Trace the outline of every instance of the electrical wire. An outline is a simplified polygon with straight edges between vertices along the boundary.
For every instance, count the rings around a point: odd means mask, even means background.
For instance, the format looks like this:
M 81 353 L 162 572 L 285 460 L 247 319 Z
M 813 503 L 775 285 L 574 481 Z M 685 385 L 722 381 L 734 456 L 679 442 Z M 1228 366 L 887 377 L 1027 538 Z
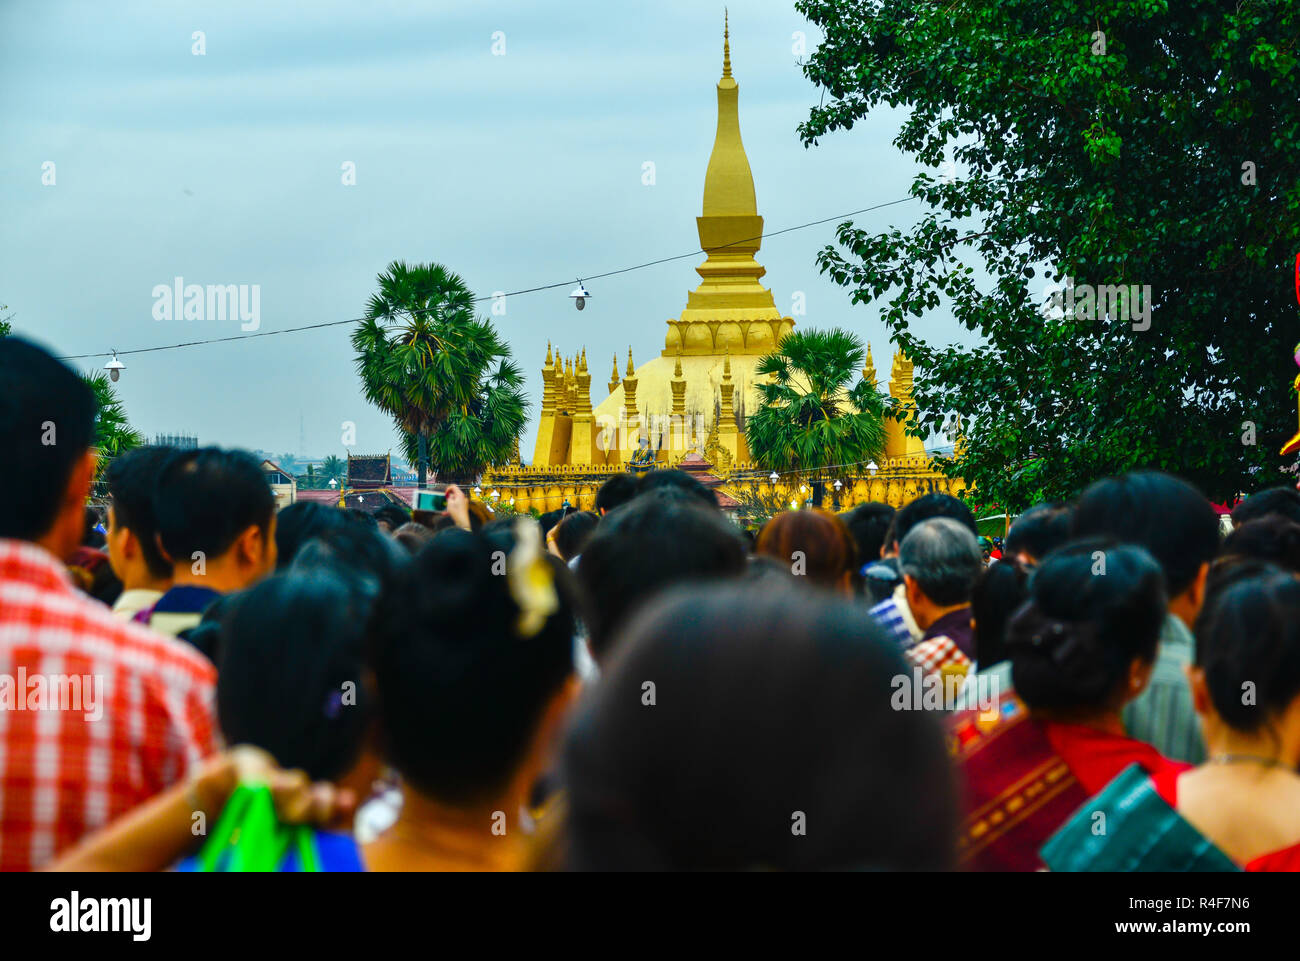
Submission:
M 124 356 L 170 350 L 270 336 L 365 322 L 365 316 L 348 319 L 252 333 L 247 333 L 160 346 L 62 356 L 61 360 L 68 361 L 113 356 Z M 919 199 L 911 196 L 842 214 L 735 241 L 714 249 L 719 249 L 769 238 Z M 585 277 L 585 279 L 598 280 L 707 253 L 702 247 L 686 253 L 658 259 Z M 562 288 L 574 282 L 566 281 L 497 294 L 471 297 L 471 304 L 502 297 L 509 297 Z M 409 312 L 415 314 L 438 310 L 437 306 Z

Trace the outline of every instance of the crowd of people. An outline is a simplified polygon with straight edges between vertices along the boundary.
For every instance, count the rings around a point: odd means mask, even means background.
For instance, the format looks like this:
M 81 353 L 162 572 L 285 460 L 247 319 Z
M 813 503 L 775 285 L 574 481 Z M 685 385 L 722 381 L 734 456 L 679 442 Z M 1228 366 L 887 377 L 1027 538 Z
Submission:
M 1099 480 L 1070 503 L 1042 503 L 1022 513 L 998 543 L 982 537 L 966 503 L 931 492 L 898 509 L 872 502 L 839 515 L 816 508 L 788 511 L 747 532 L 720 510 L 715 493 L 676 469 L 614 475 L 599 491 L 593 509 L 505 517 L 450 485 L 445 513 L 414 514 L 393 505 L 376 514 L 304 502 L 279 509 L 255 458 L 238 450 L 142 448 L 114 457 L 102 474 L 109 501 L 104 517 L 86 510 L 97 471 L 93 394 L 70 369 L 31 342 L 0 339 L 0 434 L 11 468 L 0 475 L 0 870 L 185 870 L 241 783 L 266 785 L 282 822 L 313 825 L 325 868 L 339 870 L 1086 870 L 1097 865 L 1200 864 L 1183 847 L 1215 850 L 1229 868 L 1300 870 L 1300 492 L 1274 487 L 1241 500 L 1226 538 L 1207 498 L 1178 477 L 1147 471 Z M 1112 815 L 1103 837 L 1079 827 L 1099 812 Z

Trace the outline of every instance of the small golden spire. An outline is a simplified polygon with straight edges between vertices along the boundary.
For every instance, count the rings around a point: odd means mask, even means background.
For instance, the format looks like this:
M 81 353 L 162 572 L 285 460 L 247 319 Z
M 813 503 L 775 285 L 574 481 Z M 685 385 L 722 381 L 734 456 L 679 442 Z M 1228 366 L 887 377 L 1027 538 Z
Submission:
M 677 350 L 675 364 L 674 377 L 681 378 L 683 374 L 681 363 L 681 351 L 679 346 Z
M 548 342 L 547 353 L 546 357 L 545 366 L 552 366 L 553 362 L 552 353 L 552 346 L 549 340 Z
M 587 369 L 587 365 L 585 351 L 585 345 L 581 352 L 579 370 L 585 372 Z
M 613 357 L 613 365 L 612 380 L 616 381 L 620 380 L 616 352 Z
M 629 346 L 628 359 L 626 371 L 626 376 L 631 378 L 634 374 L 634 368 L 633 363 L 632 348 Z
M 728 348 L 725 354 L 724 362 L 723 380 L 730 380 L 731 376 L 730 353 Z
M 732 75 L 729 48 L 729 32 L 728 13 L 724 6 L 724 47 L 723 78 L 730 78 Z

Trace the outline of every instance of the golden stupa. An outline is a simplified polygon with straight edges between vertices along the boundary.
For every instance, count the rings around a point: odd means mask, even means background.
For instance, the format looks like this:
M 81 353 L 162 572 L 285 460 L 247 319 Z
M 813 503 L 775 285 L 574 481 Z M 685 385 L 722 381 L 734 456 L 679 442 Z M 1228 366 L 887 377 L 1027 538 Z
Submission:
M 491 469 L 482 481 L 516 509 L 558 510 L 566 500 L 575 508 L 590 509 L 599 486 L 610 474 L 650 466 L 674 466 L 693 453 L 692 469 L 700 470 L 700 460 L 734 492 L 748 486 L 791 493 L 802 486 L 800 477 L 787 475 L 774 486 L 751 460 L 744 432 L 745 415 L 759 406 L 754 367 L 794 328 L 793 318 L 780 314 L 771 291 L 760 283 L 767 270 L 754 259 L 761 246 L 764 220 L 758 213 L 754 182 L 740 133 L 737 83 L 732 74 L 728 25 L 724 24 L 722 77 L 717 84 L 718 117 L 714 143 L 705 177 L 702 212 L 695 222 L 706 260 L 695 269 L 701 278 L 678 317 L 670 318 L 660 354 L 636 367 L 631 346 L 622 374 L 616 352 L 606 398 L 593 408 L 586 347 L 566 358 L 549 343 L 542 371 L 543 391 L 537 434 L 531 465 L 516 463 Z M 875 472 L 858 465 L 840 472 L 842 483 L 834 498 L 841 509 L 859 501 L 880 500 L 898 504 L 929 490 L 953 490 L 953 484 L 933 469 L 920 438 L 907 436 L 901 423 L 890 422 L 885 456 Z M 903 408 L 911 406 L 912 364 L 905 356 L 894 354 L 889 392 Z M 875 384 L 876 373 L 869 346 L 863 375 Z

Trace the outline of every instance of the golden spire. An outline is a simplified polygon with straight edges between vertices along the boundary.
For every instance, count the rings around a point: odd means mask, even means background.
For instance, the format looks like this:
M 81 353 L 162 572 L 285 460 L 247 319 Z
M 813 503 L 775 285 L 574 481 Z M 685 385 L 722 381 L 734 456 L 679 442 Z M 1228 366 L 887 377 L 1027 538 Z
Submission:
M 729 49 L 729 35 L 728 12 L 724 6 L 724 48 L 723 77 L 728 78 L 732 77 Z
M 681 363 L 681 351 L 679 345 L 677 352 L 674 373 L 674 377 L 681 378 L 683 374 Z
M 616 352 L 613 357 L 613 369 L 609 383 L 609 388 L 611 395 L 619 385 L 620 379 Z
M 731 73 L 729 54 L 729 31 L 724 28 L 724 73 L 717 85 L 718 117 L 715 139 L 706 174 L 703 208 L 703 216 L 757 216 L 757 208 L 752 174 L 741 138 L 738 113 L 738 86 Z
M 727 348 L 724 359 L 723 379 L 727 381 L 731 380 L 730 352 Z
M 870 384 L 874 386 L 876 379 L 876 370 L 871 348 L 870 341 L 867 344 L 866 358 L 863 371 L 864 379 Z
M 547 353 L 546 357 L 545 366 L 550 366 L 553 364 L 552 353 L 552 347 L 550 341 L 548 341 Z
M 587 365 L 585 351 L 585 345 L 582 349 L 580 359 L 579 370 L 583 371 L 587 371 Z
M 633 348 L 629 347 L 628 355 L 628 359 L 626 371 L 626 376 L 630 377 L 634 375 L 634 371 L 632 349 Z

